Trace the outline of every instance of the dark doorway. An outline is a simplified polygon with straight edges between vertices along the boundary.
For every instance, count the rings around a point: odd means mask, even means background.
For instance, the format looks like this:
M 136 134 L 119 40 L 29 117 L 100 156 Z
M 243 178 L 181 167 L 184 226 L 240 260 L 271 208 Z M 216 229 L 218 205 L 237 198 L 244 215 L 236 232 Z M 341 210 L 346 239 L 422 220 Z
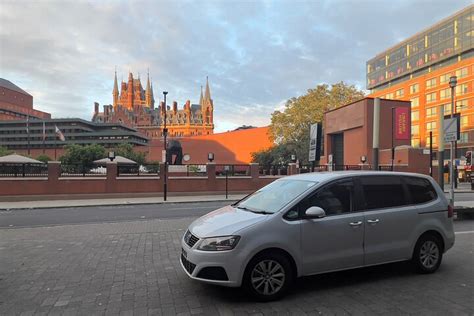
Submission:
M 339 133 L 341 134 L 335 134 L 331 135 L 332 143 L 333 158 L 334 170 L 343 170 L 344 168 L 344 140 L 343 133 Z

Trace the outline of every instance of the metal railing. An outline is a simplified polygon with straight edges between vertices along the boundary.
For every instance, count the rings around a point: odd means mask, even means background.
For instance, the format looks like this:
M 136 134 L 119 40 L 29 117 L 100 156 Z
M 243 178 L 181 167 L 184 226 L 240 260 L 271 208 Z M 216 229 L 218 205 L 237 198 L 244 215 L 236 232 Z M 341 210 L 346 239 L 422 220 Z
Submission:
M 117 165 L 117 176 L 119 177 L 130 176 L 159 176 L 160 174 L 160 164 L 145 164 L 141 165 L 135 164 L 119 164 L 121 165 Z
M 107 173 L 106 167 L 95 166 L 91 166 L 79 164 L 60 164 L 60 177 L 95 177 L 99 176 L 101 177 L 105 177 Z
M 0 163 L 0 177 L 48 177 L 48 168 L 47 164 L 37 163 L 19 164 L 21 163 Z
M 250 165 L 238 164 L 230 165 L 220 164 L 216 164 L 215 167 L 216 176 L 225 176 L 226 174 L 230 177 L 235 176 L 251 176 Z
M 270 176 L 287 175 L 288 173 L 288 166 L 284 165 L 268 165 L 266 166 L 259 166 L 259 175 L 262 176 Z
M 203 164 L 202 165 L 188 164 L 190 165 L 185 165 L 186 167 L 186 176 L 188 177 L 193 176 L 197 176 L 206 177 L 207 175 L 207 166 Z

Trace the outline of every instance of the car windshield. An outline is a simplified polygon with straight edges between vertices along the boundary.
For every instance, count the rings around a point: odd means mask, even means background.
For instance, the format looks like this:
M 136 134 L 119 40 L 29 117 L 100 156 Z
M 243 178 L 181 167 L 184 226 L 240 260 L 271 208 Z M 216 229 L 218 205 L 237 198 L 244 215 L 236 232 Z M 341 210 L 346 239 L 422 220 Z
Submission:
M 290 202 L 317 184 L 318 182 L 301 180 L 277 180 L 255 192 L 233 206 L 246 210 L 258 213 L 262 213 L 273 214 L 281 209 Z

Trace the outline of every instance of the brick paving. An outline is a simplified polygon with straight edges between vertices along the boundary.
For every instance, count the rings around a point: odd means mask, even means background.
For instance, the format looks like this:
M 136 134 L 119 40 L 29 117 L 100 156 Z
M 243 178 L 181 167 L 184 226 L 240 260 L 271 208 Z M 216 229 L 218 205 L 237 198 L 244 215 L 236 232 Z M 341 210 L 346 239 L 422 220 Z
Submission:
M 414 275 L 407 264 L 395 264 L 304 278 L 299 280 L 291 293 L 281 301 L 266 303 L 255 303 L 238 289 L 225 288 L 201 284 L 188 279 L 179 265 L 180 239 L 192 218 L 181 219 L 74 225 L 13 229 L 0 229 L 0 315 L 223 315 L 367 315 L 378 314 L 397 315 L 401 314 L 432 315 L 468 315 L 474 313 L 474 234 L 459 234 L 454 248 L 448 252 L 438 273 L 431 275 Z M 467 229 L 473 229 L 473 224 L 460 223 Z

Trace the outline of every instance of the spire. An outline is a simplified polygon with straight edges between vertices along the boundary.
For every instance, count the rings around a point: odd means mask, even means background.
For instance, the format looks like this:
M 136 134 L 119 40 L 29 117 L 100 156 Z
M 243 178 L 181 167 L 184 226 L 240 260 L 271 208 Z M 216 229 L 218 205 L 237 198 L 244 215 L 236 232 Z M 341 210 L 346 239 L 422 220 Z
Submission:
M 150 82 L 149 71 L 147 74 L 147 81 L 145 97 L 146 99 L 146 104 L 148 107 L 152 107 L 152 102 L 153 96 L 151 90 Z
M 118 89 L 117 78 L 117 73 L 115 68 L 114 82 L 113 93 L 113 104 L 115 111 L 117 107 L 119 93 Z
M 201 105 L 202 107 L 203 103 L 203 92 L 202 88 L 203 88 L 201 84 L 201 89 L 200 96 L 199 105 Z
M 211 100 L 210 91 L 208 79 L 208 77 L 206 77 L 206 87 L 204 99 L 207 100 Z

